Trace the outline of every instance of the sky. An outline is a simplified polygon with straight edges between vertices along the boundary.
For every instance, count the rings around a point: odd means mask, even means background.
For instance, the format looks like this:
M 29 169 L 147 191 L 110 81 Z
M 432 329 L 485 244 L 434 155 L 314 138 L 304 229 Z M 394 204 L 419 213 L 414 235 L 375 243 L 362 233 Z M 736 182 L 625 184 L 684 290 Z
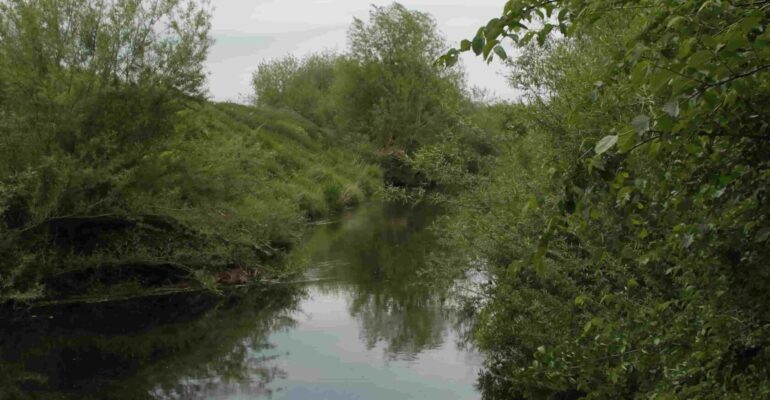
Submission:
M 251 93 L 250 78 L 259 63 L 291 54 L 301 57 L 317 51 L 329 50 L 343 52 L 347 47 L 347 29 L 355 17 L 366 21 L 372 4 L 380 6 L 391 4 L 393 1 L 365 0 L 212 0 L 213 11 L 212 34 L 215 42 L 210 50 L 207 65 L 210 93 L 216 101 L 241 101 Z M 457 45 L 460 40 L 473 36 L 477 28 L 501 13 L 504 0 L 403 0 L 399 2 L 408 8 L 429 13 L 436 19 L 439 29 L 452 45 Z M 479 58 L 466 53 L 462 58 L 468 77 L 469 86 L 475 86 L 486 89 L 496 98 L 510 100 L 516 98 L 516 92 L 508 86 L 503 75 L 505 69 L 500 61 L 487 64 Z

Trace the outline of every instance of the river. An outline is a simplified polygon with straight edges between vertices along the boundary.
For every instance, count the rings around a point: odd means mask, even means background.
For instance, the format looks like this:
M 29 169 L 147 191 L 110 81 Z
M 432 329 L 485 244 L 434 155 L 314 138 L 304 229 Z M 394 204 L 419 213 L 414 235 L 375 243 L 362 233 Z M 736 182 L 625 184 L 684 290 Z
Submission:
M 480 395 L 474 386 L 483 357 L 462 343 L 463 321 L 456 313 L 451 290 L 425 285 L 421 274 L 435 240 L 427 225 L 435 217 L 430 209 L 385 205 L 371 205 L 342 215 L 338 221 L 317 227 L 288 260 L 309 267 L 304 283 L 238 290 L 221 297 L 206 293 L 184 294 L 89 305 L 72 305 L 28 310 L 0 327 L 0 400 L 20 398 L 43 399 L 478 399 Z

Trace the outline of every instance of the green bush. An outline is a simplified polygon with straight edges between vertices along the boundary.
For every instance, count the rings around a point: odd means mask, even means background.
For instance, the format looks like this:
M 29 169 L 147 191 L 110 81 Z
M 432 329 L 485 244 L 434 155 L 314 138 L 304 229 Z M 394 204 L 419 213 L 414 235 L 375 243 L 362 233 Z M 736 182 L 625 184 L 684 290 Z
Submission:
M 768 148 L 766 120 L 770 74 L 770 41 L 766 5 L 760 2 L 625 1 L 507 1 L 505 13 L 441 59 L 451 65 L 463 49 L 486 57 L 503 57 L 506 50 L 495 47 L 504 35 L 519 46 L 518 58 L 510 61 L 512 82 L 526 94 L 526 104 L 510 108 L 508 145 L 478 184 L 457 199 L 445 227 L 446 248 L 455 250 L 451 262 L 461 268 L 484 268 L 491 281 L 477 301 L 480 311 L 476 327 L 478 343 L 487 356 L 480 383 L 484 399 L 641 398 L 749 399 L 770 397 L 770 377 L 768 241 Z M 443 151 L 423 163 L 433 167 Z

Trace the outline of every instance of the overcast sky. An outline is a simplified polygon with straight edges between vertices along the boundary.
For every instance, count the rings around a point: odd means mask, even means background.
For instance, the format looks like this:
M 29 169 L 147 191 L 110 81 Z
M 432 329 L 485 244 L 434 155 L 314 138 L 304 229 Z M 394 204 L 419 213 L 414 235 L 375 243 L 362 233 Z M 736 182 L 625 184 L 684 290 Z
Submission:
M 347 48 L 347 29 L 355 16 L 366 21 L 371 4 L 388 5 L 393 1 L 363 0 L 212 0 L 214 9 L 212 34 L 215 40 L 207 62 L 210 91 L 215 100 L 239 100 L 241 94 L 250 94 L 250 77 L 259 62 L 280 57 L 290 53 L 300 56 L 323 50 L 336 50 L 342 52 Z M 456 45 L 462 39 L 472 36 L 478 28 L 491 18 L 500 15 L 504 0 L 402 0 L 402 4 L 409 8 L 432 14 L 437 21 L 439 28 L 451 44 Z M 502 75 L 504 68 L 498 60 L 489 66 L 478 58 L 465 54 L 463 58 L 470 85 L 488 89 L 501 99 L 511 99 L 515 97 L 514 91 L 508 87 Z

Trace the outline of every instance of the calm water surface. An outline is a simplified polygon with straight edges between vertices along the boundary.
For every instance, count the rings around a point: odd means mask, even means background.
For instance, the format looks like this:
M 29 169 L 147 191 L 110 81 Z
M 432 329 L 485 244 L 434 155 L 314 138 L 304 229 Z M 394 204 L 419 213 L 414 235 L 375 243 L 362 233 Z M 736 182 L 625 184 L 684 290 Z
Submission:
M 463 324 L 454 312 L 449 291 L 423 286 L 419 275 L 434 239 L 426 227 L 432 218 L 431 212 L 387 205 L 368 207 L 345 215 L 339 222 L 319 227 L 292 256 L 292 261 L 311 265 L 306 284 L 231 293 L 224 298 L 204 294 L 171 296 L 98 305 L 83 305 L 31 310 L 0 325 L 0 398 L 66 399 L 479 399 L 474 385 L 482 360 L 480 355 L 459 345 Z

